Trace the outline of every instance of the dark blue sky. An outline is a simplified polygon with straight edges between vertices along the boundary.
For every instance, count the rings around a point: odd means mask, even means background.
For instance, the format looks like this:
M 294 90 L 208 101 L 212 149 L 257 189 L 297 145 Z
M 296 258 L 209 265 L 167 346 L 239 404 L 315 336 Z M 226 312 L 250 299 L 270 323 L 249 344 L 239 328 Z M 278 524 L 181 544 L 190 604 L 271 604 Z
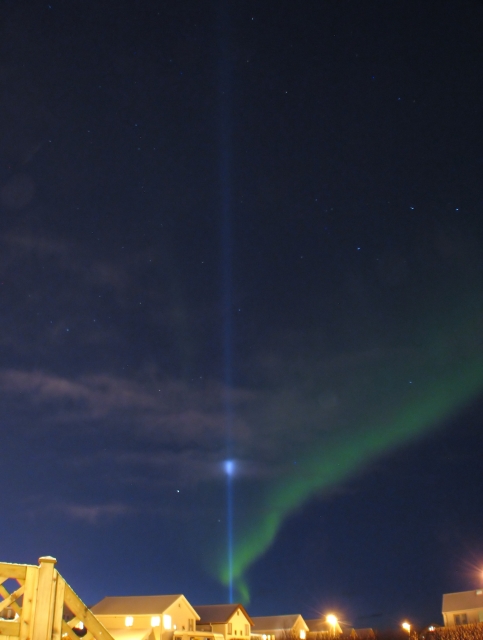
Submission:
M 442 592 L 474 588 L 483 564 L 482 355 L 482 57 L 483 5 L 479 1 L 251 2 L 5 1 L 0 38 L 1 443 L 5 497 L 0 526 L 4 561 L 32 563 L 45 553 L 57 556 L 59 570 L 88 604 L 108 595 L 183 593 L 194 604 L 225 602 L 229 594 L 225 583 L 227 512 L 223 460 L 234 457 L 234 554 L 237 598 L 249 593 L 252 616 L 299 612 L 310 618 L 332 610 L 351 626 L 385 628 L 408 618 L 416 624 L 439 623 Z

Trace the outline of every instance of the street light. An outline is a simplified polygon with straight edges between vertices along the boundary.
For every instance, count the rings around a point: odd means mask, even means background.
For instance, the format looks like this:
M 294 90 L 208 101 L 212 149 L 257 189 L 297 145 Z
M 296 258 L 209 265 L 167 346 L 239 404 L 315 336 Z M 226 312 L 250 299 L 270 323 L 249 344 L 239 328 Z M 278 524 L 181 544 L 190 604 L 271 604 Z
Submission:
M 332 629 L 331 630 L 333 636 L 335 636 L 335 631 L 338 620 L 336 616 L 332 614 L 327 614 L 326 619 L 327 623 L 331 625 Z
M 402 628 L 408 632 L 408 638 L 410 638 L 411 634 L 411 624 L 406 621 L 402 623 Z

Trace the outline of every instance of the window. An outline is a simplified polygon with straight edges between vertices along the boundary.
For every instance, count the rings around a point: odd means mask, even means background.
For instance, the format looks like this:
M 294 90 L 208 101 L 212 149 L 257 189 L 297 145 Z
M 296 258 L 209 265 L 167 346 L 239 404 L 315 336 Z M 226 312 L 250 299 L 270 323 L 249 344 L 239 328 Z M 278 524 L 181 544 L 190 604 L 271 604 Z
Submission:
M 306 634 L 305 630 L 300 630 L 299 634 L 300 640 L 305 640 L 306 636 Z
M 128 627 L 132 627 L 133 625 L 133 617 L 131 616 L 127 616 L 125 619 L 125 626 Z
M 194 631 L 194 619 L 190 619 L 192 618 L 188 619 L 188 630 L 190 631 Z
M 171 616 L 167 614 L 164 614 L 163 617 L 163 626 L 165 630 L 171 630 L 172 623 L 171 618 Z
M 227 624 L 228 629 L 227 627 L 227 632 L 228 634 L 232 634 L 232 624 L 231 622 Z
M 455 625 L 463 625 L 468 623 L 467 620 L 467 614 L 465 613 L 461 614 L 454 614 L 454 621 Z
M 245 636 L 249 636 L 250 634 L 249 625 L 247 624 L 245 624 Z
M 151 627 L 159 627 L 160 625 L 160 616 L 152 616 L 151 619 Z
M 235 637 L 237 635 L 237 631 L 235 628 L 234 633 Z

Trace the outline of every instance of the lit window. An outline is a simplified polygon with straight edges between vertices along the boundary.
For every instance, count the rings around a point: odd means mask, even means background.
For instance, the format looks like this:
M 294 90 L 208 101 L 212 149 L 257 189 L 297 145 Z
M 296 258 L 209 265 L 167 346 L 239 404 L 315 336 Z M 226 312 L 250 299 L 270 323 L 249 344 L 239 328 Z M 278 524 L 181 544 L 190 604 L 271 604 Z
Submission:
M 172 623 L 171 616 L 167 614 L 164 614 L 163 617 L 163 626 L 165 630 L 171 630 Z
M 151 619 L 151 627 L 159 627 L 161 622 L 160 620 L 160 616 L 152 616 Z
M 125 626 L 128 627 L 132 627 L 133 625 L 134 620 L 132 616 L 126 616 L 125 621 Z
M 300 630 L 299 636 L 301 640 L 305 640 L 306 636 L 306 634 L 305 630 Z
M 79 621 L 75 626 L 74 628 L 79 630 L 83 630 L 84 628 L 84 623 L 81 621 Z
M 228 623 L 227 627 L 229 628 L 227 630 L 228 634 L 232 634 L 232 623 Z
M 194 631 L 194 619 L 190 619 L 192 618 L 188 619 L 188 631 Z

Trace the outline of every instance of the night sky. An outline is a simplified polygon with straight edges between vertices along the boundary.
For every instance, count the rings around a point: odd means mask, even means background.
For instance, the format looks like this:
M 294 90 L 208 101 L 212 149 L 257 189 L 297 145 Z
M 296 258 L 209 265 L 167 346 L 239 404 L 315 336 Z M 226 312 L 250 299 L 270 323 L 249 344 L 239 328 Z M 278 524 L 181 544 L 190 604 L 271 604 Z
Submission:
M 235 600 L 244 602 L 250 615 L 299 613 L 308 618 L 331 612 L 354 627 L 397 628 L 405 617 L 417 625 L 441 622 L 441 594 L 481 586 L 483 563 L 483 125 L 483 3 L 475 0 L 321 0 L 304 2 L 107 0 L 2 0 L 0 30 L 0 341 L 0 433 L 3 498 L 0 513 L 1 561 L 36 564 L 39 555 L 55 555 L 59 571 L 89 605 L 107 595 L 184 594 L 193 605 L 228 602 L 231 572 Z

